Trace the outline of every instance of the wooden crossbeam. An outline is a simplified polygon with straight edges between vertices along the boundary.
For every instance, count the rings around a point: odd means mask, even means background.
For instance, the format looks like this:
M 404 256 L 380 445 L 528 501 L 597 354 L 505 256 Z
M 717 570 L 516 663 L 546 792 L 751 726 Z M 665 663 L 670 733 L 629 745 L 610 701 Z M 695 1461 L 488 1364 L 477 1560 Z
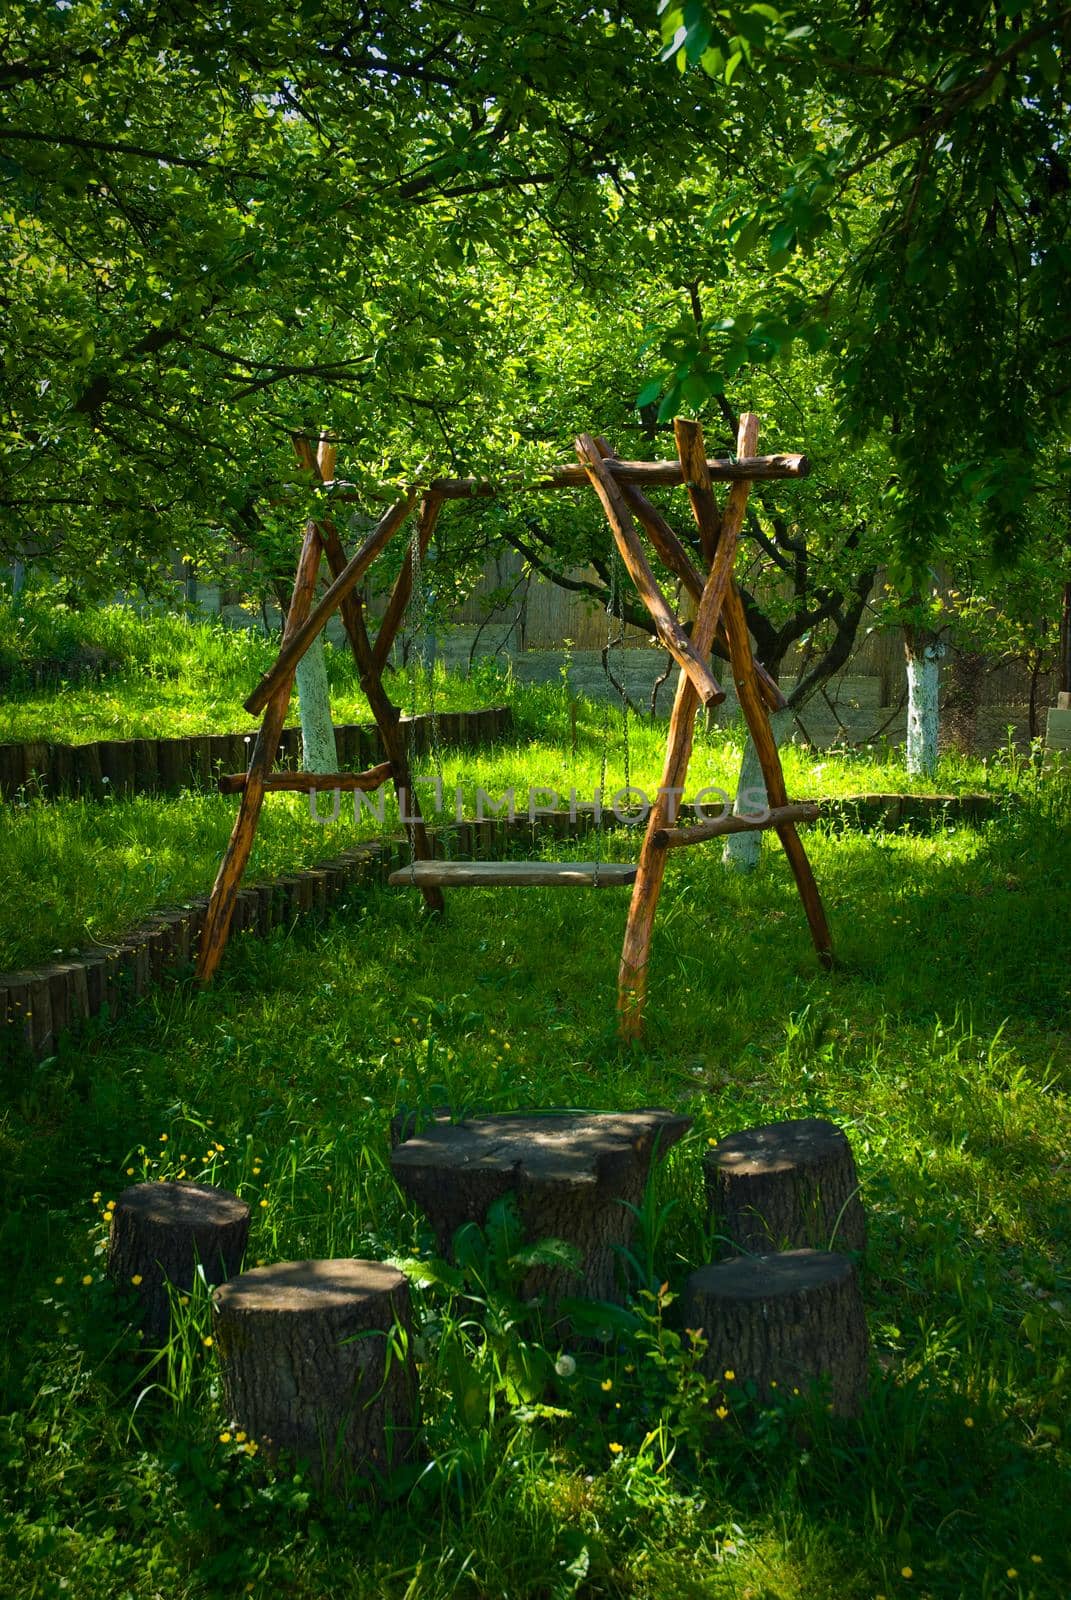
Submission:
M 446 499 L 497 496 L 505 491 L 519 493 L 586 487 L 587 476 L 583 468 L 572 464 L 555 465 L 546 477 L 530 481 L 518 474 L 511 474 L 498 481 L 468 477 L 431 479 L 427 491 Z M 796 479 L 807 476 L 810 470 L 809 458 L 801 454 L 780 454 L 760 457 L 708 458 L 708 473 L 714 482 L 727 482 Z M 611 470 L 617 481 L 647 486 L 680 486 L 685 480 L 679 461 L 658 461 L 616 460 Z M 331 497 L 344 502 L 359 498 L 355 492 L 341 485 Z
M 413 574 L 412 548 L 406 552 L 402 567 L 395 581 L 387 607 L 380 623 L 373 647 L 374 662 L 378 670 L 382 671 L 387 662 L 392 645 L 406 613 L 412 590 Z M 417 534 L 421 559 L 427 554 L 442 504 L 442 497 L 430 492 L 422 498 L 417 516 Z
M 288 673 L 292 673 L 312 642 L 329 619 L 362 580 L 378 555 L 406 520 L 415 502 L 417 490 L 411 489 L 384 516 L 350 561 L 336 573 L 332 584 L 301 626 L 286 640 L 275 663 L 244 703 L 247 711 L 254 715 L 261 711 Z
M 338 790 L 346 792 L 372 792 L 382 786 L 392 775 L 392 767 L 389 761 L 361 772 L 339 772 L 335 773 L 301 772 L 272 773 L 262 780 L 264 789 L 269 792 L 324 792 Z M 248 773 L 220 775 L 218 782 L 219 793 L 225 794 L 240 793 L 248 786 Z
M 673 849 L 686 847 L 738 832 L 757 831 L 781 827 L 788 823 L 815 821 L 821 812 L 819 806 L 812 802 L 800 802 L 770 809 L 764 815 L 730 814 L 690 826 L 656 830 L 652 837 L 652 843 L 660 849 Z
M 726 696 L 664 599 L 635 530 L 630 512 L 594 440 L 588 434 L 581 434 L 576 441 L 576 448 L 603 508 L 616 544 L 638 594 L 651 616 L 657 636 L 690 679 L 703 705 L 720 704 Z

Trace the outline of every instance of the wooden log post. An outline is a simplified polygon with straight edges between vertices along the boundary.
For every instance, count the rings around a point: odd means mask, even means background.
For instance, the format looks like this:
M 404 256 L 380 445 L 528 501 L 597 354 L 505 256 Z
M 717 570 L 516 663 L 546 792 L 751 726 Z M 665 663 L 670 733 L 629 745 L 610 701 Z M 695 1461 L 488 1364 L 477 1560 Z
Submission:
M 346 1259 L 285 1262 L 252 1270 L 221 1286 L 214 1295 L 214 1340 L 221 1360 L 225 1402 L 230 1420 L 250 1435 L 272 1460 L 282 1453 L 307 1464 L 318 1481 L 339 1484 L 350 1474 L 388 1471 L 410 1454 L 419 1426 L 419 1400 L 414 1359 L 408 1284 L 401 1272 L 381 1262 Z
M 209 1285 L 217 1285 L 239 1272 L 248 1237 L 250 1214 L 248 1205 L 227 1190 L 186 1182 L 158 1182 L 133 1185 L 120 1195 L 115 1207 L 110 1230 L 107 1272 L 117 1289 L 136 1294 L 146 1333 L 155 1340 L 166 1341 L 170 1327 L 170 1289 L 189 1293 L 199 1266 Z
M 442 1252 L 449 1253 L 456 1231 L 465 1223 L 483 1224 L 492 1202 L 507 1194 L 515 1195 L 526 1239 L 534 1243 L 551 1238 L 564 1240 L 579 1252 L 580 1271 L 544 1266 L 530 1269 L 520 1291 L 527 1298 L 541 1294 L 551 1311 L 564 1296 L 620 1301 L 618 1249 L 631 1243 L 636 1219 L 629 1206 L 639 1205 L 654 1157 L 661 1157 L 690 1128 L 691 1118 L 658 1109 L 628 1113 L 556 1114 L 499 1114 L 452 1123 L 439 1122 L 398 1144 L 391 1156 L 392 1171 L 401 1188 L 428 1215 Z
M 639 596 L 650 615 L 658 638 L 688 676 L 701 703 L 708 706 L 720 703 L 726 697 L 705 663 L 710 650 L 699 652 L 669 607 L 659 588 L 635 529 L 631 513 L 594 440 L 583 433 L 576 441 L 577 453 L 586 468 L 592 485 L 602 505 L 620 555 Z
M 753 1383 L 762 1404 L 788 1398 L 818 1383 L 827 1383 L 833 1411 L 843 1416 L 857 1415 L 866 1395 L 868 1340 L 864 1309 L 853 1262 L 845 1255 L 803 1249 L 783 1253 L 741 1257 L 701 1268 L 688 1278 L 683 1299 L 686 1326 L 702 1330 L 707 1343 L 701 1367 L 712 1382 L 719 1384 L 730 1371 L 737 1385 Z
M 660 785 L 649 815 L 626 927 L 619 971 L 618 996 L 619 1028 L 623 1038 L 632 1039 L 642 1036 L 651 940 L 668 853 L 654 842 L 657 834 L 673 825 L 686 780 L 699 701 L 689 678 L 680 674 L 668 732 L 666 756 Z M 723 566 L 715 567 L 707 579 L 693 627 L 692 644 L 702 658 L 710 654 L 724 597 Z M 719 534 L 733 549 L 744 521 L 749 483 L 745 479 L 731 488 Z M 737 447 L 741 456 L 751 454 L 758 436 L 758 418 L 749 412 L 741 417 Z M 702 437 L 695 424 L 697 451 L 703 451 Z
M 807 1247 L 818 1250 L 863 1251 L 866 1240 L 866 1225 L 854 1160 L 848 1140 L 839 1128 L 823 1119 L 807 1118 L 753 1127 L 727 1136 L 706 1153 L 703 1163 L 707 1194 L 717 1229 L 727 1242 L 728 1254 L 758 1253 Z
M 189 738 L 184 736 L 171 737 L 157 741 L 157 764 L 159 789 L 164 793 L 176 793 L 191 786 L 192 753 Z

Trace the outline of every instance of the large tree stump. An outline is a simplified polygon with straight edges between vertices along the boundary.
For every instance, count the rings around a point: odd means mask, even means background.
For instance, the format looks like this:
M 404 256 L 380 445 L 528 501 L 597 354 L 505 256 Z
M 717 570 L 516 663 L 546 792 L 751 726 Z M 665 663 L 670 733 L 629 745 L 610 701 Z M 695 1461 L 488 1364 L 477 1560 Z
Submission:
M 282 1450 L 307 1463 L 318 1478 L 336 1481 L 353 1472 L 388 1469 L 406 1457 L 419 1426 L 419 1397 L 412 1348 L 408 1283 L 402 1273 L 383 1263 L 355 1259 L 287 1262 L 255 1269 L 221 1286 L 214 1295 L 215 1338 L 222 1364 L 225 1397 L 230 1417 L 273 1458 Z
M 396 1145 L 390 1162 L 397 1182 L 428 1216 L 443 1254 L 448 1254 L 455 1231 L 467 1222 L 482 1224 L 492 1203 L 509 1192 L 515 1194 L 527 1242 L 562 1239 L 578 1248 L 582 1264 L 578 1273 L 559 1267 L 532 1267 L 521 1286 L 526 1298 L 542 1294 L 551 1308 L 564 1296 L 619 1300 L 617 1248 L 631 1243 L 635 1219 L 627 1206 L 640 1204 L 654 1154 L 663 1155 L 691 1125 L 691 1118 L 657 1109 L 624 1113 L 566 1114 L 497 1114 L 451 1124 L 439 1122 Z
M 730 1371 L 736 1384 L 754 1383 L 761 1401 L 784 1398 L 826 1379 L 834 1411 L 845 1416 L 858 1412 L 866 1391 L 868 1338 L 864 1311 L 853 1262 L 842 1254 L 801 1249 L 778 1254 L 741 1257 L 699 1269 L 688 1278 L 684 1298 L 685 1319 L 689 1328 L 701 1328 L 708 1342 L 702 1365 L 707 1376 L 716 1383 Z
M 132 1185 L 118 1197 L 111 1224 L 107 1272 L 118 1288 L 134 1291 L 140 1301 L 146 1333 L 162 1341 L 168 1337 L 170 1325 L 169 1283 L 175 1290 L 190 1292 L 198 1264 L 203 1268 L 208 1285 L 216 1285 L 239 1272 L 249 1232 L 250 1207 L 228 1190 L 186 1182 L 156 1182 Z
M 708 1199 L 720 1231 L 730 1242 L 729 1253 L 757 1253 L 796 1248 L 862 1250 L 865 1246 L 865 1219 L 851 1147 L 842 1131 L 824 1119 L 801 1119 L 755 1127 L 727 1136 L 705 1155 L 704 1166 Z

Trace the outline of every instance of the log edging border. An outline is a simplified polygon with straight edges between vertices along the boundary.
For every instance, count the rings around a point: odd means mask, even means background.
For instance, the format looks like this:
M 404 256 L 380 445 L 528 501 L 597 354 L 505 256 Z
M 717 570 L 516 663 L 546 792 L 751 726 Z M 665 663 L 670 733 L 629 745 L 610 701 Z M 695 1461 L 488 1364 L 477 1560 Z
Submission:
M 244 771 L 257 730 L 247 733 L 206 734 L 161 738 L 106 739 L 76 745 L 38 740 L 0 743 L 0 801 L 13 801 L 25 789 L 36 798 L 51 800 L 63 795 L 100 799 L 107 793 L 127 798 L 133 795 L 175 793 L 187 788 L 211 789 L 219 775 Z M 512 731 L 512 709 L 506 704 L 470 711 L 437 713 L 441 743 L 470 749 Z M 362 770 L 386 758 L 375 722 L 336 724 L 335 731 L 340 769 Z M 298 770 L 302 737 L 297 726 L 282 730 L 278 766 L 283 770 Z M 421 754 L 431 746 L 431 715 L 422 712 L 411 720 L 412 749 Z
M 137 1002 L 155 985 L 178 976 L 194 957 L 209 899 L 204 894 L 172 908 L 162 908 L 112 944 L 34 969 L 0 974 L 0 1049 L 5 1054 L 22 1046 L 38 1061 L 54 1053 L 62 1036 L 107 1008 L 113 1017 Z M 404 838 L 397 836 L 365 841 L 312 867 L 239 889 L 232 930 L 261 937 L 301 915 L 324 915 L 353 889 L 382 884 L 408 858 Z M 948 822 L 977 826 L 998 812 L 1003 798 L 980 793 L 956 796 L 870 794 L 819 801 L 823 818 L 843 826 L 880 829 Z M 524 814 L 427 829 L 435 852 L 448 834 L 451 854 L 493 859 L 512 842 L 544 836 L 578 837 L 594 828 L 592 815 L 557 812 L 530 819 Z M 466 715 L 487 718 L 503 708 Z

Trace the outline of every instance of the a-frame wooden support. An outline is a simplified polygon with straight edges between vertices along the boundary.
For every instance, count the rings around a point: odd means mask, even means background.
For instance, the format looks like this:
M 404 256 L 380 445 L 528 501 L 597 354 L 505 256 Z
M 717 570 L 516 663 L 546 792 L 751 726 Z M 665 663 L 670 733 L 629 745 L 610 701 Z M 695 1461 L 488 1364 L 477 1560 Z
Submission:
M 249 859 L 265 794 L 272 790 L 375 789 L 390 777 L 398 795 L 401 816 L 406 820 L 414 860 L 429 859 L 430 847 L 411 777 L 407 737 L 382 682 L 382 667 L 370 642 L 356 588 L 374 560 L 406 520 L 417 498 L 412 490 L 389 510 L 349 562 L 332 518 L 324 517 L 307 522 L 280 652 L 275 664 L 246 702 L 247 710 L 264 713 L 246 775 L 228 775 L 220 781 L 223 792 L 241 792 L 239 811 L 210 896 L 195 972 L 202 983 L 211 980 L 225 949 L 241 879 Z M 336 609 L 340 611 L 360 680 L 381 737 L 387 761 L 361 774 L 286 774 L 272 774 L 299 660 Z M 334 442 L 322 440 L 317 454 L 305 436 L 293 438 L 298 461 L 318 482 L 333 481 L 336 455 Z M 408 591 L 399 606 L 389 610 L 376 643 L 385 639 L 384 662 L 405 610 Z M 425 550 L 438 509 L 436 497 L 426 497 L 421 505 L 419 538 Z M 322 558 L 326 560 L 334 581 L 315 608 L 313 598 Z M 433 912 L 443 910 L 442 889 L 431 885 L 421 888 L 426 903 Z M 408 570 L 408 557 L 395 593 Z
M 756 457 L 758 418 L 750 413 L 741 418 L 734 458 L 708 458 L 699 424 L 676 420 L 677 462 L 621 461 L 603 439 L 584 434 L 575 441 L 579 465 L 555 467 L 547 479 L 515 486 L 519 492 L 592 486 L 603 507 L 614 541 L 656 633 L 681 669 L 670 721 L 662 783 L 651 807 L 638 865 L 607 870 L 604 864 L 451 863 L 448 868 L 434 862 L 412 782 L 406 733 L 382 683 L 382 674 L 409 601 L 414 579 L 412 548 L 406 553 L 374 641 L 370 638 L 357 586 L 417 505 L 417 490 L 410 490 L 387 513 L 348 560 L 333 519 L 325 514 L 307 522 L 279 656 L 244 704 L 252 714 L 264 713 L 248 771 L 221 779 L 222 790 L 241 794 L 238 816 L 212 891 L 199 953 L 198 978 L 210 980 L 222 955 L 265 794 L 273 790 L 372 790 L 391 778 L 410 834 L 413 867 L 391 879 L 418 886 L 430 910 L 442 910 L 442 884 L 634 884 L 619 970 L 619 1026 L 626 1039 L 642 1033 L 652 935 L 668 852 L 733 831 L 775 828 L 791 865 L 819 957 L 831 964 L 831 941 L 820 896 L 795 824 L 813 818 L 814 807 L 790 804 L 768 711 L 787 704 L 777 685 L 753 657 L 742 601 L 732 575 L 752 480 L 805 476 L 809 466 L 802 456 Z M 367 772 L 338 774 L 272 773 L 297 663 L 335 610 L 339 612 L 388 759 Z M 731 665 L 739 702 L 759 759 L 770 809 L 763 817 L 727 817 L 685 828 L 676 826 L 691 756 L 697 710 L 726 698 L 709 666 L 715 643 Z M 436 479 L 423 491 L 417 515 L 416 545 L 424 557 L 444 501 L 497 492 L 494 485 L 471 479 Z M 644 491 L 647 486 L 683 484 L 689 495 L 705 572 Z M 697 607 L 690 634 L 669 607 L 650 564 L 635 524 L 639 522 L 661 564 L 678 579 Z M 316 453 L 307 437 L 294 436 L 297 459 L 315 481 L 335 482 L 335 447 L 325 439 Z M 324 558 L 333 581 L 314 605 L 317 577 Z M 724 510 L 713 496 L 714 479 L 730 483 Z M 336 499 L 353 498 L 336 484 Z
M 702 659 L 708 657 L 720 630 L 726 639 L 739 702 L 760 761 L 774 825 L 793 869 L 819 958 L 828 965 L 832 959 L 831 939 L 817 887 L 794 821 L 783 813 L 788 803 L 781 765 L 756 664 L 752 653 L 742 601 L 732 576 L 737 544 L 743 527 L 750 482 L 746 478 L 733 483 L 722 513 L 715 499 L 700 425 L 678 418 L 674 430 L 683 477 L 709 568 L 700 591 L 691 642 Z M 618 987 L 619 1030 L 625 1039 L 642 1035 L 652 934 L 672 831 L 685 790 L 699 702 L 693 683 L 681 672 L 671 716 L 662 781 L 649 814 L 624 936 Z M 758 417 L 749 413 L 740 418 L 737 458 L 752 457 L 758 438 Z M 691 566 L 689 557 L 650 503 L 643 519 L 650 535 L 655 526 L 664 545 L 668 534 L 675 546 L 671 563 L 680 571 L 678 549 Z M 589 454 L 587 439 L 580 439 L 577 450 L 593 478 L 599 469 Z M 639 514 L 643 494 L 633 488 L 630 501 Z M 712 835 L 709 830 L 695 830 L 692 843 Z

